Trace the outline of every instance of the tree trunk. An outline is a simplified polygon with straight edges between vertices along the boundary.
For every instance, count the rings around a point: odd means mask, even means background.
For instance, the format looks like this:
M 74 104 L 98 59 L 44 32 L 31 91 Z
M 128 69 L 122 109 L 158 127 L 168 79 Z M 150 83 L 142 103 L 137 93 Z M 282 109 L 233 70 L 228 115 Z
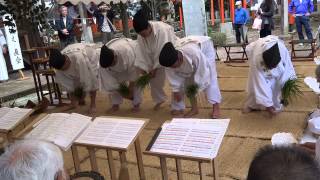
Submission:
M 130 38 L 130 34 L 128 24 L 128 18 L 127 9 L 127 5 L 121 2 L 120 3 L 121 14 L 123 29 L 123 33 L 125 37 Z

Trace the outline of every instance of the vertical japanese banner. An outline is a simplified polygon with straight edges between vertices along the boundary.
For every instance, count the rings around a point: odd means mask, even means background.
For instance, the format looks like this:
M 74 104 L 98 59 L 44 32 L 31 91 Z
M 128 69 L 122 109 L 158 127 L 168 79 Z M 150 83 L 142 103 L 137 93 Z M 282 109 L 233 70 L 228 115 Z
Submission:
M 207 34 L 207 23 L 205 11 L 205 7 L 204 0 L 182 0 L 183 16 L 184 17 L 185 31 L 186 35 L 195 35 L 206 36 Z
M 18 35 L 17 27 L 9 26 L 4 26 L 6 38 L 10 59 L 12 66 L 13 70 L 17 70 L 25 68 L 24 67 L 24 65 L 21 50 Z M 4 22 L 9 21 L 9 19 L 12 19 L 12 16 L 8 14 L 7 14 L 2 17 L 2 18 Z M 12 20 L 12 24 L 13 22 L 15 26 L 16 25 L 14 20 Z

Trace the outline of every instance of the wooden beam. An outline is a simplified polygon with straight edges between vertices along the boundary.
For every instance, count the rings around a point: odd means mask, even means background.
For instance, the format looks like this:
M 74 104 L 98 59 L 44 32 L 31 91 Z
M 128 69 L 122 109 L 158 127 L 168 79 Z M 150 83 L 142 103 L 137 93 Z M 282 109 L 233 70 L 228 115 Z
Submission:
M 214 0 L 210 0 L 210 5 L 211 15 L 211 19 L 212 27 L 214 24 L 214 17 L 215 19 L 214 14 Z
M 233 23 L 234 21 L 235 7 L 235 4 L 234 0 L 231 0 L 229 1 L 230 5 L 230 16 Z
M 224 23 L 225 22 L 224 9 L 224 0 L 219 0 L 220 4 L 220 17 L 221 23 Z

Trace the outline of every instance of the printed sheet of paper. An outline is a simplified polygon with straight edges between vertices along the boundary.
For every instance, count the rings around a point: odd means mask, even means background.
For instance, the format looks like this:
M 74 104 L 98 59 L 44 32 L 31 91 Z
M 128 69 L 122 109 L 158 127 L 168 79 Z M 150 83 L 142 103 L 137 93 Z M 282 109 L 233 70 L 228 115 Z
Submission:
M 141 120 L 131 120 L 119 118 L 97 117 L 93 122 L 82 134 L 75 142 L 83 144 L 90 144 L 100 146 L 109 147 L 122 148 L 126 149 L 130 145 L 141 129 L 144 125 L 145 121 Z
M 6 130 L 10 130 L 18 123 L 32 113 L 33 110 L 32 109 L 28 109 L 18 108 L 17 107 L 13 108 L 3 107 L 4 108 L 0 108 L 0 129 Z
M 173 119 L 171 122 L 162 127 L 162 130 L 152 147 L 149 151 L 167 154 L 193 157 L 197 158 L 212 159 L 216 157 L 223 138 L 228 126 L 230 119 Z
M 86 116 L 74 113 L 71 114 L 61 113 L 48 114 L 45 118 L 43 118 L 38 124 L 25 138 L 31 138 L 45 140 L 52 142 L 61 147 L 64 151 L 68 150 L 74 141 L 84 130 L 84 129 L 88 127 L 91 122 L 91 117 Z
M 320 87 L 319 89 L 320 84 L 317 82 L 316 78 L 310 77 L 306 77 L 304 80 L 305 84 L 315 92 L 315 93 L 320 94 Z

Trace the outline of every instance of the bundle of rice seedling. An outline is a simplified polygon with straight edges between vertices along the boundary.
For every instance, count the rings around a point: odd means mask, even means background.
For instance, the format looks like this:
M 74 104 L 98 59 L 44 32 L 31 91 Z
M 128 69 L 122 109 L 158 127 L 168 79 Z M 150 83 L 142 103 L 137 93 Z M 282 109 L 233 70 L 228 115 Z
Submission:
M 136 80 L 136 81 L 135 83 L 138 88 L 144 89 L 150 82 L 152 78 L 150 74 L 145 74 L 141 76 Z
M 297 97 L 302 95 L 302 91 L 300 90 L 301 86 L 301 80 L 295 77 L 296 78 L 291 78 L 285 82 L 284 87 L 283 85 L 282 92 L 281 91 L 282 98 L 281 102 L 284 106 L 288 106 L 289 104 L 293 99 L 293 98 L 297 98 Z
M 83 88 L 84 87 L 79 87 L 75 88 L 75 89 L 73 93 L 74 97 L 79 100 L 84 99 L 85 95 L 86 97 L 86 93 Z
M 122 97 L 129 97 L 130 93 L 130 90 L 128 86 L 125 82 L 121 83 L 120 83 L 118 88 L 117 91 Z
M 186 95 L 188 98 L 191 104 L 193 104 L 196 99 L 196 96 L 198 92 L 199 88 L 200 87 L 196 84 L 190 84 L 192 85 L 188 85 L 186 88 Z

